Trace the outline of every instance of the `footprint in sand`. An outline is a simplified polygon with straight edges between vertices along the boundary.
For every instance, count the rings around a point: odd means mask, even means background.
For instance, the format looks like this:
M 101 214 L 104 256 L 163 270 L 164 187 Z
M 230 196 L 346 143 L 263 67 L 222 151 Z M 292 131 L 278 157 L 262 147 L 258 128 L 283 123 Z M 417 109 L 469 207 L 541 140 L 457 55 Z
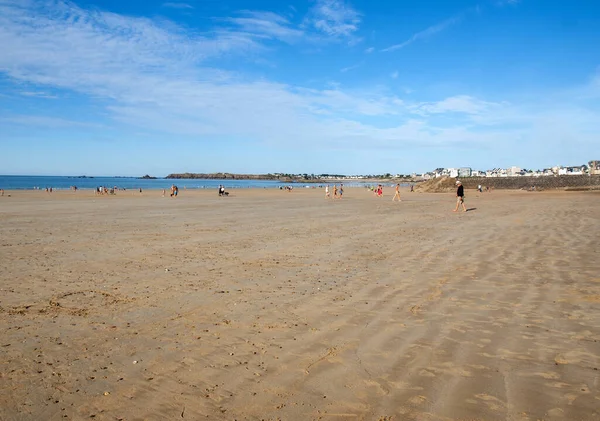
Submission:
M 427 399 L 426 397 L 421 395 L 417 395 L 417 396 L 412 397 L 407 401 L 410 403 L 414 405 L 420 405 L 427 401 Z
M 493 396 L 485 394 L 478 394 L 474 396 L 477 397 L 475 398 L 482 400 L 487 405 L 489 409 L 497 411 L 500 410 L 505 407 L 505 404 L 499 399 Z
M 553 408 L 547 412 L 548 416 L 553 417 L 562 417 L 564 416 L 564 412 L 562 409 L 558 408 Z

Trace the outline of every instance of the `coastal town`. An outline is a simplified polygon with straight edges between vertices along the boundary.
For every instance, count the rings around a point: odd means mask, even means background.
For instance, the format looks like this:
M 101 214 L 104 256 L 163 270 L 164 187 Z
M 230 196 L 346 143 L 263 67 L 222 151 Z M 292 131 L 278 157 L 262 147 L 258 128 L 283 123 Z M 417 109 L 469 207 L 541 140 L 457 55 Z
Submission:
M 417 181 L 422 180 L 428 180 L 441 177 L 461 178 L 470 177 L 485 177 L 489 178 L 508 177 L 540 177 L 570 175 L 600 175 L 600 160 L 591 160 L 586 164 L 571 166 L 565 166 L 559 165 L 547 168 L 534 170 L 522 168 L 515 166 L 507 168 L 494 168 L 483 171 L 474 169 L 470 167 L 465 167 L 437 168 L 432 171 L 421 173 L 414 173 L 406 175 L 402 174 L 397 174 L 393 175 L 389 173 L 380 175 L 356 175 L 350 176 L 323 174 L 318 176 L 305 174 L 299 175 L 306 179 L 353 179 L 357 180 L 383 178 L 410 178 Z

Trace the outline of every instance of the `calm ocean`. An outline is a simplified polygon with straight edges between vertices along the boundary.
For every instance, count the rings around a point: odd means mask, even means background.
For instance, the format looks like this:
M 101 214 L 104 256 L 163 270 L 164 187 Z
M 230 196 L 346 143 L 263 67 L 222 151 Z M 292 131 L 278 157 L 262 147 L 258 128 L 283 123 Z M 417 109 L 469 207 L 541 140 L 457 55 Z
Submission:
M 94 189 L 101 186 L 111 188 L 116 186 L 120 189 L 169 189 L 173 183 L 180 188 L 197 189 L 217 189 L 221 183 L 227 188 L 278 188 L 283 185 L 280 181 L 262 180 L 226 180 L 204 179 L 140 179 L 132 177 L 90 177 L 86 178 L 57 176 L 12 176 L 0 175 L 0 189 L 11 190 L 24 190 L 52 188 L 62 190 L 75 186 L 79 189 Z

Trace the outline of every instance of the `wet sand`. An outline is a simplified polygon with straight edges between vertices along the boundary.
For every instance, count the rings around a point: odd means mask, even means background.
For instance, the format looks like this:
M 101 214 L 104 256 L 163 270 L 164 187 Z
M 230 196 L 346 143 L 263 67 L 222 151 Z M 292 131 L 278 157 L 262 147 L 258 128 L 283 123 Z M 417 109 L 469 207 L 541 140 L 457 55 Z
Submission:
M 118 193 L 115 197 L 97 197 L 89 192 L 8 192 L 0 201 L 0 420 L 17 420 L 593 420 L 600 420 L 600 193 L 467 192 L 467 213 L 453 213 L 454 195 L 403 192 L 403 202 L 391 203 L 392 189 L 380 200 L 362 188 L 346 189 L 344 200 L 324 200 L 323 190 L 237 190 L 229 198 L 218 198 L 216 192 L 181 191 L 175 200 L 156 191 Z

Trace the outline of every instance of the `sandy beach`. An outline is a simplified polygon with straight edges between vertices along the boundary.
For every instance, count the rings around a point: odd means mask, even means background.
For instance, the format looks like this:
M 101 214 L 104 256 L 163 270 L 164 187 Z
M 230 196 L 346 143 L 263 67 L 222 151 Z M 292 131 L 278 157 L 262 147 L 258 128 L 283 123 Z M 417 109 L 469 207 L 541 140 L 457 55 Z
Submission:
M 121 192 L 115 196 L 96 196 L 91 192 L 6 192 L 0 201 L 0 420 L 9 420 L 457 420 L 600 420 L 600 193 L 587 192 L 466 191 L 468 212 L 453 213 L 454 194 L 402 193 L 402 202 L 392 204 L 393 189 L 388 187 L 380 200 L 363 188 L 346 188 L 343 200 L 326 200 L 322 189 L 297 189 L 291 192 L 254 189 L 232 191 L 230 197 L 219 198 L 216 191 L 181 191 L 178 198 L 161 197 L 161 191 Z

